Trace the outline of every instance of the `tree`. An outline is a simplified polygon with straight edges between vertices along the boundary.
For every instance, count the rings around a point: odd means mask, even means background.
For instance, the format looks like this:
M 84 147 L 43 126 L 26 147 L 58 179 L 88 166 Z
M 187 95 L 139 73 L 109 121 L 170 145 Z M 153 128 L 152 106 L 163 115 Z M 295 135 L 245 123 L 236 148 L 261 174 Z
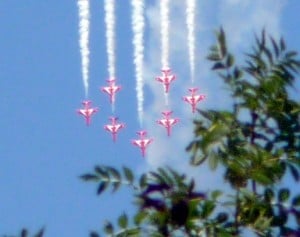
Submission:
M 80 176 L 83 180 L 97 182 L 97 194 L 101 194 L 111 185 L 114 192 L 122 185 L 127 185 L 133 190 L 137 211 L 130 224 L 128 215 L 122 214 L 117 221 L 117 227 L 110 222 L 105 223 L 104 233 L 109 236 L 151 236 L 155 237 L 172 236 L 243 236 L 247 231 L 256 236 L 300 236 L 300 194 L 291 189 L 291 186 L 282 186 L 282 180 L 287 177 L 297 185 L 300 179 L 300 103 L 291 97 L 290 91 L 295 85 L 295 75 L 299 72 L 300 64 L 296 52 L 287 50 L 283 39 L 277 40 L 267 36 L 264 29 L 259 37 L 255 35 L 255 42 L 250 53 L 245 53 L 245 65 L 238 66 L 232 53 L 228 51 L 224 30 L 220 29 L 216 34 L 217 44 L 212 46 L 208 58 L 212 63 L 212 68 L 223 81 L 232 96 L 232 107 L 228 109 L 199 111 L 199 117 L 195 121 L 195 137 L 186 149 L 191 155 L 190 161 L 192 166 L 200 166 L 207 162 L 213 172 L 220 166 L 224 169 L 224 180 L 231 185 L 230 195 L 224 190 L 215 190 L 207 193 L 197 190 L 196 185 L 199 181 L 181 174 L 170 168 L 163 167 L 135 178 L 132 171 L 125 167 L 121 170 L 106 166 L 96 166 L 94 171 Z M 101 236 L 97 232 L 92 231 L 90 237 Z
M 247 230 L 255 236 L 300 236 L 300 190 L 292 190 L 291 185 L 283 186 L 285 178 L 297 185 L 300 180 L 300 103 L 293 99 L 290 92 L 295 86 L 296 75 L 299 71 L 300 65 L 296 52 L 287 50 L 283 38 L 278 41 L 266 36 L 264 29 L 259 37 L 255 35 L 255 42 L 250 53 L 245 53 L 245 65 L 238 66 L 232 53 L 228 50 L 224 31 L 221 29 L 216 33 L 217 43 L 211 47 L 207 58 L 212 62 L 212 68 L 227 86 L 232 98 L 232 107 L 228 109 L 199 111 L 199 117 L 195 121 L 194 139 L 186 148 L 191 155 L 190 162 L 195 167 L 208 163 L 213 173 L 220 165 L 224 171 L 223 179 L 231 186 L 230 195 L 226 189 L 203 192 L 196 189 L 198 180 L 189 178 L 168 167 L 162 167 L 136 178 L 131 170 L 125 166 L 120 170 L 107 166 L 96 166 L 94 170 L 81 176 L 84 181 L 96 182 L 98 196 L 111 186 L 114 193 L 123 185 L 128 186 L 133 192 L 137 210 L 131 221 L 127 214 L 121 214 L 117 221 L 117 227 L 108 221 L 104 226 L 105 235 L 118 237 L 141 236 L 161 237 L 170 236 L 219 236 L 223 237 L 244 236 Z M 29 237 L 28 230 L 23 229 L 19 236 Z M 100 237 L 99 233 L 92 231 L 89 237 Z M 34 236 L 43 236 L 44 228 Z

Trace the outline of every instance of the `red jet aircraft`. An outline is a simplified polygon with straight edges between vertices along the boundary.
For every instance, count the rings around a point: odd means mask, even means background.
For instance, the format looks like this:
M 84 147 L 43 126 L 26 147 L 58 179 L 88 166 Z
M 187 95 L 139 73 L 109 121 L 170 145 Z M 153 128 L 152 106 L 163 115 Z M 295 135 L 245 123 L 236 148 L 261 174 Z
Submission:
M 116 80 L 117 79 L 112 78 L 112 79 L 107 80 L 108 84 L 109 85 L 105 87 L 101 87 L 101 91 L 102 91 L 108 94 L 110 98 L 110 103 L 114 103 L 115 99 L 115 96 L 117 92 L 121 90 L 121 86 L 119 86 L 115 84 Z
M 138 146 L 141 150 L 143 158 L 144 156 L 145 158 L 145 151 L 148 145 L 153 142 L 153 139 L 151 139 L 145 138 L 145 137 L 147 133 L 147 132 L 142 130 L 142 131 L 137 132 L 138 136 L 141 138 L 137 139 L 131 141 L 133 145 L 134 145 Z
M 111 132 L 114 143 L 116 140 L 117 132 L 121 129 L 125 127 L 126 126 L 122 123 L 117 123 L 118 118 L 116 117 L 110 117 L 109 119 L 111 122 L 111 124 L 106 124 L 103 128 L 109 132 Z
M 191 93 L 191 95 L 189 96 L 184 96 L 183 99 L 185 101 L 191 105 L 192 107 L 192 112 L 195 113 L 196 109 L 196 107 L 197 103 L 205 99 L 207 97 L 203 94 L 199 95 L 194 94 L 198 91 L 198 88 L 190 88 L 188 89 Z
M 82 102 L 84 108 L 80 109 L 77 110 L 77 113 L 84 116 L 86 121 L 86 125 L 89 126 L 91 121 L 91 117 L 94 113 L 98 112 L 98 108 L 91 108 L 91 103 L 93 103 L 89 100 L 86 100 Z
M 169 68 L 163 68 L 162 70 L 161 68 L 162 76 L 156 77 L 156 80 L 159 82 L 163 83 L 165 93 L 168 93 L 169 91 L 170 83 L 176 79 L 175 75 L 171 74 L 171 69 Z
M 172 113 L 172 111 L 165 111 L 161 113 L 164 115 L 164 119 L 163 117 L 162 119 L 155 121 L 159 124 L 163 126 L 167 129 L 167 135 L 170 136 L 171 132 L 171 130 L 172 126 L 179 122 L 179 119 L 177 118 L 170 118 L 170 117 Z

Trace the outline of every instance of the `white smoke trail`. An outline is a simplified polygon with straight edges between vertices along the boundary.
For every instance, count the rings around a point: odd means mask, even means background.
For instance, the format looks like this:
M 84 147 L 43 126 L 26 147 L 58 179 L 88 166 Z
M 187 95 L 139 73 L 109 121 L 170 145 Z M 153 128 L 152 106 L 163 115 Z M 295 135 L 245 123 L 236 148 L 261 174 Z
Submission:
M 137 103 L 137 107 L 139 120 L 140 122 L 140 126 L 142 126 L 143 120 L 143 103 L 144 99 L 143 90 L 143 71 L 144 49 L 143 41 L 144 33 L 144 1 L 142 0 L 132 0 L 131 3 L 133 8 L 132 21 L 133 38 L 134 54 L 134 59 L 136 78 Z
M 85 90 L 85 96 L 88 97 L 89 83 L 89 53 L 90 55 L 89 46 L 89 27 L 90 23 L 89 21 L 90 17 L 89 6 L 89 0 L 78 0 L 79 16 L 79 35 L 80 37 L 79 41 L 81 56 L 82 68 L 82 72 L 83 82 Z
M 169 66 L 169 0 L 160 0 L 160 10 L 161 30 L 161 60 L 162 68 L 168 68 Z M 168 93 L 164 93 L 165 99 L 165 103 L 167 107 L 169 104 Z
M 115 76 L 115 12 L 114 14 L 115 8 L 115 1 L 113 0 L 105 0 L 105 7 L 104 5 L 105 11 L 105 15 L 106 35 L 106 41 L 107 45 L 106 50 L 107 48 L 108 64 L 108 68 L 109 78 L 114 78 Z
M 161 27 L 161 52 L 162 50 L 161 63 L 163 68 L 169 67 L 169 0 L 160 0 L 160 7 Z
M 190 70 L 190 74 L 192 83 L 194 83 L 195 71 L 195 14 L 196 4 L 196 0 L 187 0 L 186 17 L 186 21 L 188 33 L 187 39 L 188 41 L 189 58 Z

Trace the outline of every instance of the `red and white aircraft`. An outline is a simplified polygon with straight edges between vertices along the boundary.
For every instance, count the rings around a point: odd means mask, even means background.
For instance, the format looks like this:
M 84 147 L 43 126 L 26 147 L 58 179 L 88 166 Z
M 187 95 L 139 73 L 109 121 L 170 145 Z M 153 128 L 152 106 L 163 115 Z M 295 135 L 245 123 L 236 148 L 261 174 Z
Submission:
M 121 86 L 119 86 L 115 84 L 116 80 L 117 79 L 112 78 L 107 80 L 108 84 L 109 85 L 105 87 L 101 87 L 101 91 L 103 91 L 103 92 L 108 94 L 110 98 L 110 103 L 114 103 L 115 99 L 115 96 L 117 92 L 121 90 Z
M 165 111 L 161 113 L 164 115 L 164 119 L 163 117 L 162 119 L 155 121 L 159 124 L 163 126 L 167 129 L 167 135 L 170 136 L 171 132 L 171 130 L 172 126 L 179 122 L 179 119 L 177 118 L 170 118 L 170 117 L 173 112 L 171 111 Z
M 116 117 L 110 117 L 109 119 L 111 122 L 111 124 L 106 124 L 103 128 L 109 132 L 111 132 L 114 143 L 116 140 L 117 132 L 121 129 L 125 127 L 125 124 L 121 123 L 117 123 L 118 118 Z
M 91 117 L 94 113 L 98 112 L 98 108 L 91 108 L 91 103 L 93 103 L 89 100 L 86 100 L 82 102 L 84 108 L 80 109 L 77 110 L 77 113 L 84 116 L 86 121 L 86 125 L 89 126 L 91 121 Z
M 169 68 L 163 68 L 162 70 L 161 68 L 162 76 L 156 77 L 156 80 L 159 82 L 163 83 L 165 93 L 168 93 L 169 91 L 169 89 L 171 82 L 175 80 L 176 79 L 175 75 L 171 74 L 171 69 Z
M 197 103 L 205 99 L 207 97 L 203 94 L 199 95 L 196 95 L 196 93 L 198 90 L 198 88 L 191 88 L 187 89 L 191 92 L 191 95 L 189 96 L 184 96 L 183 99 L 185 101 L 191 105 L 192 107 L 192 112 L 195 113 L 196 109 L 196 107 Z
M 143 130 L 136 133 L 138 134 L 140 138 L 138 139 L 133 140 L 131 141 L 133 145 L 134 145 L 138 146 L 141 150 L 143 158 L 144 156 L 145 158 L 145 152 L 148 145 L 153 142 L 153 139 L 145 138 L 145 137 L 147 133 L 147 132 Z

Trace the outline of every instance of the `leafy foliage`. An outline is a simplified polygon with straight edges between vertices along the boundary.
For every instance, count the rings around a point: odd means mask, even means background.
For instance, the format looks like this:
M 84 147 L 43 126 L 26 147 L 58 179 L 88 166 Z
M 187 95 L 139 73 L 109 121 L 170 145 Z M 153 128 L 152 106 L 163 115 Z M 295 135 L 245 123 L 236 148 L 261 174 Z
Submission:
M 97 182 L 99 183 L 98 187 L 97 192 L 98 195 L 105 191 L 109 185 L 110 183 L 112 186 L 112 191 L 114 192 L 118 190 L 122 184 L 126 184 L 134 188 L 136 187 L 133 185 L 134 180 L 134 176 L 132 171 L 126 167 L 123 167 L 123 175 L 117 170 L 115 168 L 108 166 L 104 166 L 102 167 L 96 166 L 93 173 L 88 173 L 80 176 L 80 178 L 84 180 L 85 181 L 92 181 Z
M 189 178 L 168 167 L 146 173 L 137 178 L 129 168 L 118 169 L 108 166 L 96 166 L 93 171 L 79 176 L 82 180 L 96 183 L 98 196 L 102 194 L 110 188 L 115 193 L 120 187 L 125 185 L 133 191 L 137 212 L 132 218 L 125 213 L 121 214 L 115 223 L 108 221 L 103 226 L 104 236 L 125 237 L 148 236 L 152 237 L 213 236 L 229 237 L 234 236 L 243 236 L 247 231 L 258 237 L 285 236 L 300 236 L 300 197 L 299 190 L 284 186 L 286 178 L 297 186 L 300 179 L 300 103 L 291 96 L 290 90 L 294 87 L 300 64 L 295 51 L 288 51 L 284 39 L 275 40 L 262 31 L 260 36 L 255 36 L 255 42 L 250 52 L 245 54 L 245 65 L 237 65 L 237 61 L 228 48 L 225 34 L 222 28 L 216 34 L 216 44 L 211 47 L 207 59 L 212 62 L 212 69 L 224 82 L 232 98 L 232 107 L 221 110 L 211 110 L 199 111 L 199 116 L 195 121 L 194 140 L 185 148 L 191 156 L 190 162 L 195 168 L 206 163 L 214 171 L 221 167 L 224 174 L 222 182 L 227 182 L 231 188 L 202 192 L 197 189 L 197 179 Z M 91 231 L 89 237 L 100 237 L 98 231 Z M 29 232 L 24 229 L 20 236 L 27 237 Z M 43 236 L 42 229 L 35 237 Z
M 246 53 L 245 65 L 237 65 L 236 60 L 227 46 L 225 33 L 222 28 L 216 33 L 217 44 L 210 48 L 210 52 L 207 58 L 212 62 L 212 68 L 223 81 L 229 91 L 232 98 L 232 108 L 225 110 L 213 110 L 199 111 L 199 117 L 195 121 L 195 139 L 187 146 L 187 150 L 191 155 L 191 164 L 197 167 L 207 162 L 212 171 L 221 167 L 224 172 L 224 180 L 230 184 L 231 189 L 227 195 L 225 190 L 214 190 L 208 193 L 196 191 L 196 180 L 187 178 L 170 168 L 161 168 L 143 175 L 137 181 L 129 169 L 117 171 L 107 167 L 98 167 L 99 172 L 82 176 L 84 180 L 94 181 L 98 182 L 98 194 L 105 190 L 110 183 L 115 191 L 122 184 L 128 184 L 133 187 L 136 206 L 138 210 L 131 223 L 127 215 L 123 214 L 119 217 L 116 229 L 111 222 L 107 222 L 104 229 L 106 235 L 113 236 L 225 236 L 243 236 L 245 229 L 257 236 L 299 236 L 300 212 L 300 196 L 286 187 L 281 187 L 282 181 L 287 176 L 292 177 L 296 183 L 300 180 L 300 104 L 291 97 L 289 91 L 294 85 L 300 66 L 296 51 L 288 51 L 283 39 L 277 41 L 273 38 L 267 36 L 264 29 L 259 37 L 255 35 L 255 43 L 250 53 Z
M 190 163 L 197 166 L 208 160 L 211 168 L 215 168 L 220 163 L 225 169 L 224 177 L 237 192 L 234 204 L 236 210 L 235 217 L 235 225 L 237 233 L 241 232 L 240 227 L 249 227 L 259 236 L 266 236 L 277 233 L 281 236 L 296 232 L 296 229 L 288 228 L 288 216 L 295 215 L 296 221 L 300 211 L 292 206 L 287 207 L 285 202 L 291 197 L 291 191 L 287 188 L 278 189 L 277 201 L 274 205 L 275 191 L 274 185 L 279 183 L 289 172 L 296 182 L 299 181 L 300 155 L 300 104 L 291 98 L 288 89 L 293 87 L 300 65 L 300 61 L 296 59 L 297 53 L 293 51 L 287 51 L 283 38 L 277 42 L 271 37 L 267 38 L 264 29 L 259 37 L 255 37 L 255 43 L 251 53 L 246 53 L 246 66 L 235 66 L 233 55 L 227 50 L 225 32 L 221 29 L 217 34 L 217 45 L 213 46 L 207 58 L 213 62 L 212 70 L 216 71 L 227 86 L 233 98 L 232 111 L 199 111 L 200 117 L 195 123 L 195 140 L 186 148 L 192 155 Z M 280 232 L 274 232 L 274 227 L 278 227 Z M 297 203 L 297 196 L 292 203 Z

